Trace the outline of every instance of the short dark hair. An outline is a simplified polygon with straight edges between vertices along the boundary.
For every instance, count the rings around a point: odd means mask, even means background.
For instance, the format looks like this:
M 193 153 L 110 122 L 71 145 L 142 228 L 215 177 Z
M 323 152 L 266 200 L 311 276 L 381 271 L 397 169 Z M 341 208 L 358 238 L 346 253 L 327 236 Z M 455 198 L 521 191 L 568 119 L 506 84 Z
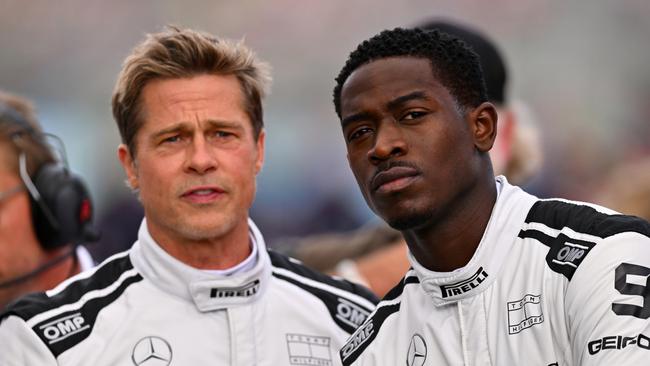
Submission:
M 475 107 L 488 100 L 486 89 L 478 57 L 466 44 L 459 39 L 437 31 L 427 31 L 420 29 L 410 29 L 396 28 L 392 30 L 385 30 L 360 44 L 351 54 L 336 79 L 336 84 L 333 94 L 333 99 L 337 115 L 341 118 L 340 100 L 342 87 L 351 73 L 361 66 L 380 59 L 404 56 L 428 59 L 431 63 L 433 75 L 443 84 L 462 107 Z
M 459 38 L 469 46 L 479 57 L 487 90 L 489 101 L 498 104 L 503 104 L 507 101 L 506 86 L 508 78 L 505 60 L 494 41 L 488 36 L 482 32 L 469 26 L 464 25 L 451 21 L 439 19 L 440 20 L 430 20 L 415 27 L 426 30 L 438 30 L 452 36 Z

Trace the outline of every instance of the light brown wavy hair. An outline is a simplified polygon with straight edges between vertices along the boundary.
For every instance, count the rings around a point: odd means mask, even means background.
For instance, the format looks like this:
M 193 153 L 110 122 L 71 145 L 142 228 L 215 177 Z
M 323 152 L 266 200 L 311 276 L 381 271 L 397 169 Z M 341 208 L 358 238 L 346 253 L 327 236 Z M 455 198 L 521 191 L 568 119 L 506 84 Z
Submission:
M 256 140 L 263 128 L 263 112 L 262 101 L 268 92 L 271 82 L 269 65 L 258 59 L 254 52 L 240 41 L 235 42 L 217 38 L 209 34 L 189 29 L 182 29 L 169 25 L 163 32 L 148 34 L 143 42 L 134 48 L 132 52 L 125 60 L 115 86 L 112 99 L 112 111 L 120 133 L 122 141 L 128 148 L 132 157 L 135 157 L 135 137 L 143 123 L 142 104 L 140 98 L 142 91 L 148 82 L 159 79 L 187 78 L 202 74 L 235 75 L 240 83 L 245 101 L 244 108 L 251 121 Z

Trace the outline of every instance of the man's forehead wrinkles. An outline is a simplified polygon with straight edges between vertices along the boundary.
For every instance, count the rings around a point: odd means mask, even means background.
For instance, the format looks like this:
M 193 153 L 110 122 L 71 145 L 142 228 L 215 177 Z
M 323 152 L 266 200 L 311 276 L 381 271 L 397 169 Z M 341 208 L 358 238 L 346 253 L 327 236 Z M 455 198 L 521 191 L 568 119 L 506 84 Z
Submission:
M 179 95 L 175 97 L 171 97 L 166 103 L 169 108 L 174 108 L 178 107 L 183 111 L 192 111 L 203 108 L 210 102 L 210 98 L 206 98 L 204 94 L 201 98 L 197 93 L 196 97 L 192 97 L 185 95 Z

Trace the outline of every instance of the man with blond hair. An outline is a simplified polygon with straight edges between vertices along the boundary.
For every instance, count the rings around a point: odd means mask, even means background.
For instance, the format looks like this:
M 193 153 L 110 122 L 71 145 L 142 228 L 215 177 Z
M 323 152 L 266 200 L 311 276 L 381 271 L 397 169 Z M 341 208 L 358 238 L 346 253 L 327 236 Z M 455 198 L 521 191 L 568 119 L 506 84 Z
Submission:
M 95 270 L 49 292 L 16 304 L 0 326 L 0 365 L 30 364 L 157 365 L 339 365 L 336 354 L 347 336 L 365 319 L 374 306 L 375 299 L 366 289 L 310 271 L 297 262 L 265 249 L 264 239 L 248 215 L 256 190 L 255 179 L 263 164 L 265 133 L 263 127 L 262 101 L 270 82 L 268 67 L 242 44 L 217 39 L 204 33 L 174 28 L 148 36 L 125 61 L 113 95 L 113 112 L 123 139 L 117 154 L 125 170 L 129 186 L 137 192 L 146 213 L 133 249 L 109 258 Z

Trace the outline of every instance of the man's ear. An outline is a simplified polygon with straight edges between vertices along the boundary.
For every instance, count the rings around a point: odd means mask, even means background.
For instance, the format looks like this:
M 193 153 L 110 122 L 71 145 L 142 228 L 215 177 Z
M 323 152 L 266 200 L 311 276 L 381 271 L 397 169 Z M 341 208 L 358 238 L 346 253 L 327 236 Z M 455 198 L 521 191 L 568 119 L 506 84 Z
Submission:
M 126 145 L 120 144 L 117 150 L 118 157 L 125 172 L 127 177 L 126 181 L 128 185 L 131 189 L 136 190 L 139 188 L 137 169 L 135 161 L 131 153 Z
M 475 147 L 481 152 L 488 152 L 492 147 L 495 141 L 497 133 L 497 115 L 496 108 L 490 102 L 484 102 L 469 113 L 470 128 L 473 135 Z
M 265 144 L 265 131 L 266 130 L 262 129 L 259 134 L 256 144 L 257 146 L 257 154 L 255 165 L 255 174 L 258 174 L 261 170 L 263 166 L 264 162 Z

